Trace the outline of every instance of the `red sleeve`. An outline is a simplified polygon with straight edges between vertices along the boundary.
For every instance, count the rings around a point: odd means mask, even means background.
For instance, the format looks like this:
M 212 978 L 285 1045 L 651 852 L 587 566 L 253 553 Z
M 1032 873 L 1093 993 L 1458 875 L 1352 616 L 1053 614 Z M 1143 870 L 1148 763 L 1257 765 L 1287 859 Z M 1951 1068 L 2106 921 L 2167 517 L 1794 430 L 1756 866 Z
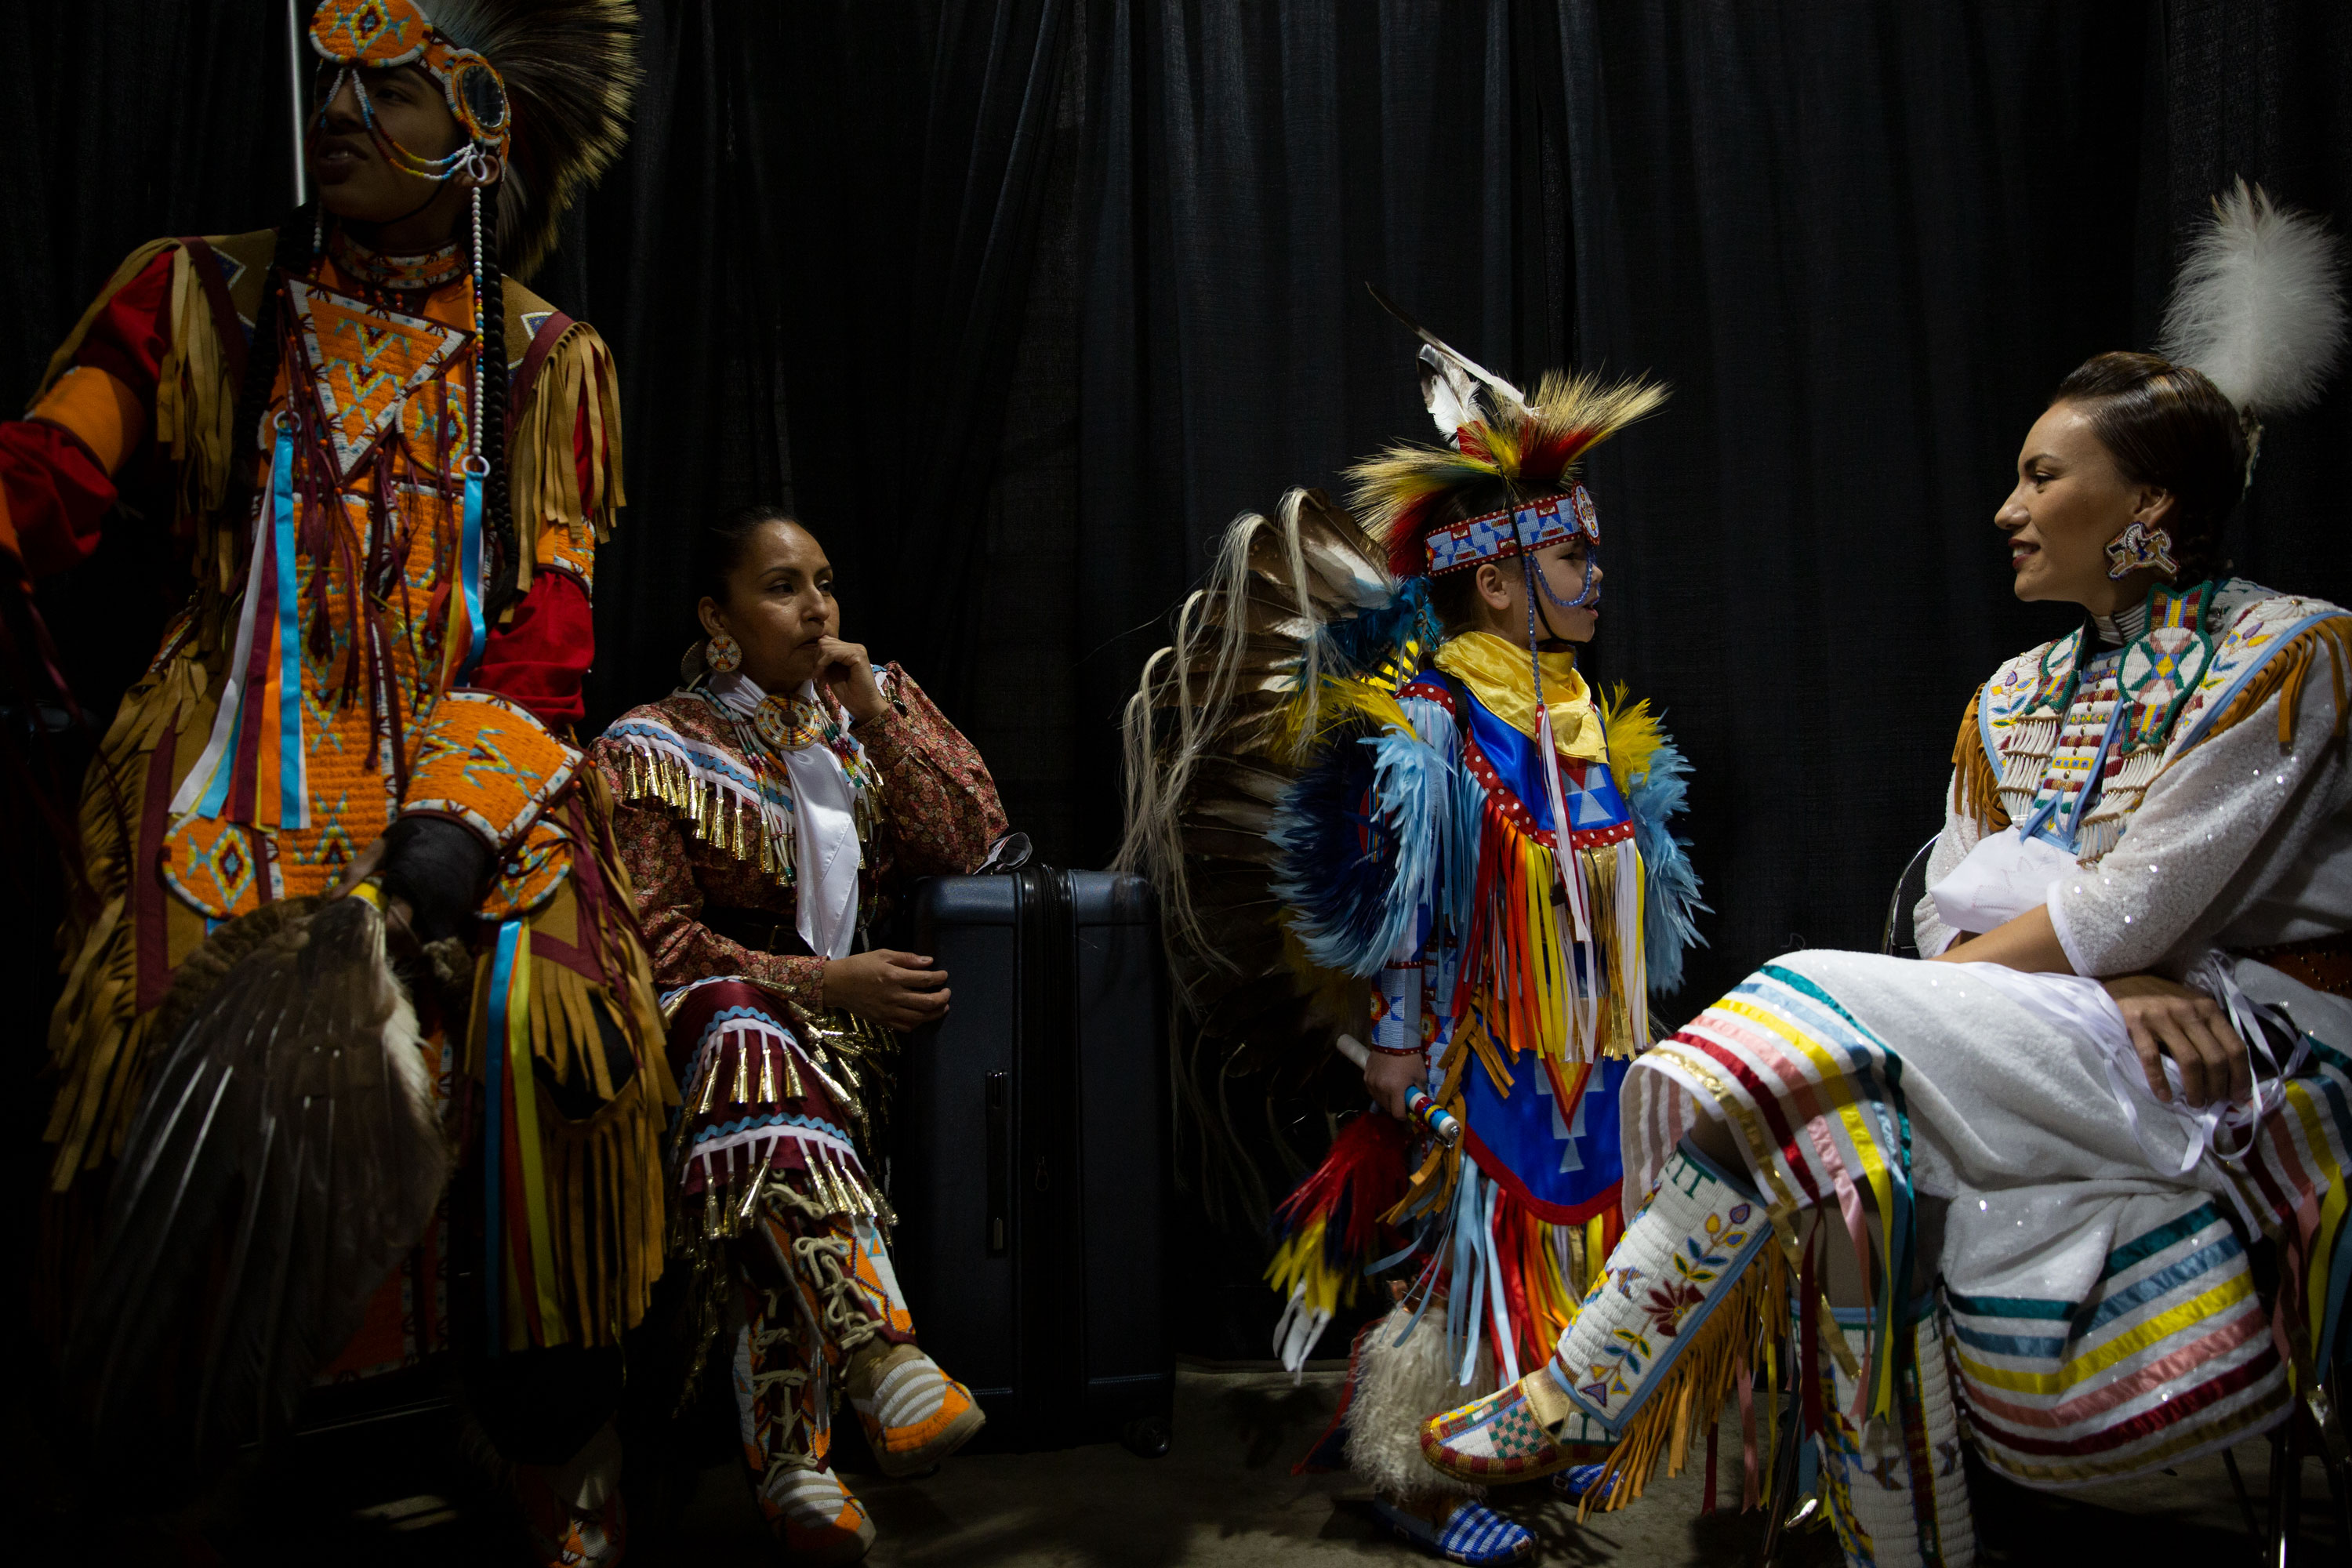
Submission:
M 483 659 L 471 684 L 498 692 L 526 707 L 551 730 L 560 731 L 581 721 L 585 712 L 583 685 L 594 656 L 593 607 L 588 587 L 570 573 L 548 570 L 543 559 L 533 570 L 530 587 L 504 625 L 493 627 L 486 641 Z M 592 458 L 584 404 L 574 425 L 574 457 L 583 493 L 588 493 Z
M 525 707 L 552 731 L 561 733 L 584 718 L 583 679 L 593 658 L 594 633 L 589 595 L 578 579 L 567 574 L 541 571 L 534 574 L 529 592 L 514 605 L 510 618 L 488 635 L 481 663 L 469 685 L 496 692 Z
M 77 564 L 95 549 L 103 518 L 117 500 L 112 472 L 88 443 L 58 425 L 36 417 L 0 423 L 0 547 L 12 545 L 33 576 L 47 575 Z M 154 394 L 170 332 L 170 287 L 173 253 L 166 250 L 117 291 L 98 314 L 75 357 L 75 365 L 102 372 L 121 386 L 152 421 Z

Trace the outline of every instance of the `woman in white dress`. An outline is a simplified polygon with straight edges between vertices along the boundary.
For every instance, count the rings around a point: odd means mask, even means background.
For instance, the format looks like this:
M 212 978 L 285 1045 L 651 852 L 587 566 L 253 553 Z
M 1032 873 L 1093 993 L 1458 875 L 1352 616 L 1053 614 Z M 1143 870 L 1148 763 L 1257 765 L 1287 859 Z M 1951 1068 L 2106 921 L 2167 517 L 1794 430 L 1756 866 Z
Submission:
M 1795 1321 L 1819 1326 L 1789 1341 L 1829 1508 L 1850 1563 L 1972 1561 L 1961 1442 L 2017 1482 L 2051 1489 L 2148 1472 L 2267 1430 L 2334 1356 L 2351 1261 L 2342 1173 L 2352 1126 L 2352 786 L 2345 745 L 2352 613 L 2225 576 L 2221 532 L 2251 472 L 2259 423 L 2315 395 L 2344 336 L 2342 308 L 2325 233 L 2242 188 L 2221 203 L 2168 314 L 2166 355 L 2100 354 L 2066 379 L 2021 448 L 2016 487 L 1996 513 L 2022 598 L 2081 605 L 2082 626 L 2002 665 L 1969 705 L 1918 931 L 1925 962 L 1822 951 L 1778 957 L 1634 1065 L 1623 1104 L 1626 1193 L 1650 1194 L 1546 1369 L 1426 1428 L 1423 1454 L 1443 1471 L 1493 1479 L 1606 1458 L 1609 1488 L 1637 1489 L 1668 1436 L 1788 1367 L 1760 1353 Z M 1833 1232 L 1847 1235 L 1862 1277 L 1833 1312 L 1819 1286 Z M 2279 1246 L 2282 1285 L 2273 1312 L 2257 1299 L 2245 1248 L 2265 1235 Z

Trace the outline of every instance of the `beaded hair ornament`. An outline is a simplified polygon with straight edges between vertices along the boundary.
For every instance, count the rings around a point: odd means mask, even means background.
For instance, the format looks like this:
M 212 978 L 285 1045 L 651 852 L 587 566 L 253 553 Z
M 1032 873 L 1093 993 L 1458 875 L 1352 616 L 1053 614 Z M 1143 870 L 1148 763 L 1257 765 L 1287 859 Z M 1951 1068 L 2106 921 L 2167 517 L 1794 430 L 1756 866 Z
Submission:
M 486 56 L 457 46 L 438 32 L 415 0 L 323 0 L 312 16 L 309 31 L 312 47 L 335 72 L 320 97 L 312 131 L 346 82 L 352 85 L 372 139 L 391 165 L 416 177 L 441 183 L 464 171 L 480 184 L 495 184 L 502 173 L 509 144 L 510 112 L 504 80 Z M 447 106 L 467 134 L 467 143 L 439 158 L 426 158 L 403 146 L 377 121 L 366 86 L 367 69 L 387 69 L 412 63 L 435 79 L 442 88 Z

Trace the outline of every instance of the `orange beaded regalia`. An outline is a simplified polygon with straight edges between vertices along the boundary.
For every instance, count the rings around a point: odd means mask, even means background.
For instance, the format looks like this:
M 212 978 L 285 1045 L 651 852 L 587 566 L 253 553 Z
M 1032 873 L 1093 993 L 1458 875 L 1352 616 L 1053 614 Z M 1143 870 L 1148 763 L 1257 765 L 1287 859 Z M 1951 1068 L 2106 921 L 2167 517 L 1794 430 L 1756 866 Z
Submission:
M 485 1052 L 525 1041 L 535 1114 L 503 1119 L 537 1177 L 516 1213 L 507 1344 L 610 1344 L 642 1315 L 662 1255 L 658 1131 L 676 1094 L 603 786 L 569 739 L 593 642 L 588 614 L 594 552 L 623 500 L 613 361 L 598 336 L 509 279 L 503 285 L 513 558 L 502 567 L 467 531 L 467 472 L 482 351 L 472 274 L 456 246 L 426 258 L 379 258 L 331 229 L 320 252 L 283 272 L 278 310 L 261 310 L 280 251 L 276 233 L 156 242 L 132 254 L 55 358 L 26 420 L 0 425 L 0 542 L 31 575 L 73 563 L 91 548 L 121 469 L 154 450 L 176 480 L 175 532 L 195 577 L 193 596 L 118 712 L 87 780 L 80 816 L 82 868 L 91 893 L 63 933 L 68 986 L 52 1022 L 51 1187 L 62 1194 L 119 1157 L 157 1044 L 152 1026 L 175 973 L 219 924 L 280 899 L 327 891 L 400 815 L 430 814 L 463 823 L 496 848 L 499 866 L 478 913 L 473 1016 L 454 1008 L 429 1040 L 449 1093 L 481 1079 Z M 337 1371 L 408 1364 L 447 1342 L 436 1236 L 397 1278 Z M 278 321 L 279 369 L 266 407 L 260 473 L 236 475 L 232 413 L 256 318 Z M 225 506 L 241 477 L 254 488 L 250 507 Z

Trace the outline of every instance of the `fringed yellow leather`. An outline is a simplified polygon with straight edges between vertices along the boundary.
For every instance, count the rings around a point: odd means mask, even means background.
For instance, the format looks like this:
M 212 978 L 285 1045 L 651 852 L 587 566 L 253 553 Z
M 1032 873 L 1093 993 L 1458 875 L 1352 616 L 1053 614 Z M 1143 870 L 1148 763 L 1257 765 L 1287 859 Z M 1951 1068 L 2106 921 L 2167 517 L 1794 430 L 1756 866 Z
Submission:
M 52 355 L 27 406 L 28 414 L 72 364 L 94 323 L 120 290 L 139 275 L 155 258 L 171 249 L 179 249 L 180 241 L 167 238 L 150 241 L 134 249 L 117 268 Z
M 1977 822 L 1982 833 L 1994 833 L 2010 826 L 2011 819 L 1999 796 L 2000 779 L 1984 748 L 1979 720 L 1980 689 L 1971 695 L 1956 739 L 1953 753 L 1955 805 L 1960 814 Z
M 59 950 L 76 955 L 49 1024 L 48 1050 L 60 1086 L 45 1129 L 44 1140 L 57 1145 L 50 1173 L 51 1191 L 63 1193 L 78 1173 L 119 1155 L 147 1074 L 148 1038 L 139 1005 L 136 939 L 130 894 L 140 816 L 154 753 L 167 726 L 183 737 L 200 731 L 210 711 L 203 704 L 206 671 L 194 660 L 166 657 L 125 696 L 85 778 L 79 819 L 83 881 L 69 905 Z M 184 625 L 164 638 L 167 653 L 184 633 Z
M 174 251 L 171 289 L 173 332 L 161 365 L 154 407 L 155 440 L 178 468 L 180 513 L 184 520 L 207 516 L 221 507 L 226 498 L 233 447 L 232 427 L 237 394 L 206 290 L 197 273 L 197 264 L 184 246 Z M 225 577 L 216 585 L 227 592 L 233 582 Z M 226 569 L 228 563 L 215 561 L 216 568 Z
M 213 526 L 215 514 L 226 498 L 232 466 L 234 413 L 239 392 L 207 289 L 185 244 L 167 237 L 145 243 L 128 256 L 53 354 L 30 405 L 36 407 L 68 372 L 93 326 L 121 289 L 166 251 L 173 254 L 168 336 L 155 393 L 153 439 L 175 468 L 179 530 L 195 549 L 191 565 L 207 599 L 234 593 L 242 577 L 244 531 Z M 229 291 L 235 307 L 249 320 L 257 310 L 277 237 L 274 228 L 233 236 L 207 237 L 206 244 L 239 271 Z
M 2273 654 L 2210 722 L 2205 732 L 2210 736 L 2247 719 L 2275 693 L 2282 697 L 2278 719 L 2278 742 L 2282 750 L 2292 746 L 2303 688 L 2315 662 L 2323 652 L 2328 657 L 2336 700 L 2335 737 L 2340 738 L 2346 731 L 2348 671 L 2352 671 L 2352 617 L 2333 616 L 2304 630 Z
M 566 330 L 541 363 L 509 441 L 510 505 L 519 542 L 517 593 L 527 592 L 533 568 L 573 566 L 608 537 L 619 509 L 626 503 L 623 483 L 621 418 L 615 366 L 610 351 L 591 326 L 576 322 Z M 583 425 L 587 438 L 587 485 L 583 490 L 575 454 L 575 434 Z
M 539 1300 L 554 1309 L 541 1311 L 539 1344 L 606 1345 L 642 1320 L 667 1251 L 661 1132 L 679 1097 L 666 1054 L 661 1016 L 642 951 L 621 927 L 632 892 L 606 833 L 593 846 L 609 906 L 595 912 L 579 897 L 579 879 L 567 879 L 549 902 L 526 919 L 530 932 L 571 948 L 594 952 L 622 973 L 608 986 L 541 953 L 530 969 L 528 1021 L 542 1188 L 546 1197 L 548 1278 L 532 1282 Z M 487 1051 L 500 1048 L 488 1026 L 493 964 L 487 950 L 478 960 L 467 1070 L 481 1082 Z M 600 1006 L 617 1024 L 634 1057 L 634 1072 L 615 1089 L 616 1071 L 596 1019 Z M 595 1099 L 597 1110 L 578 1121 L 566 1120 L 547 1086 L 550 1079 Z M 519 1351 L 532 1343 L 526 1312 L 506 1314 L 506 1347 Z M 591 773 L 581 781 L 593 821 L 604 820 L 601 786 Z

